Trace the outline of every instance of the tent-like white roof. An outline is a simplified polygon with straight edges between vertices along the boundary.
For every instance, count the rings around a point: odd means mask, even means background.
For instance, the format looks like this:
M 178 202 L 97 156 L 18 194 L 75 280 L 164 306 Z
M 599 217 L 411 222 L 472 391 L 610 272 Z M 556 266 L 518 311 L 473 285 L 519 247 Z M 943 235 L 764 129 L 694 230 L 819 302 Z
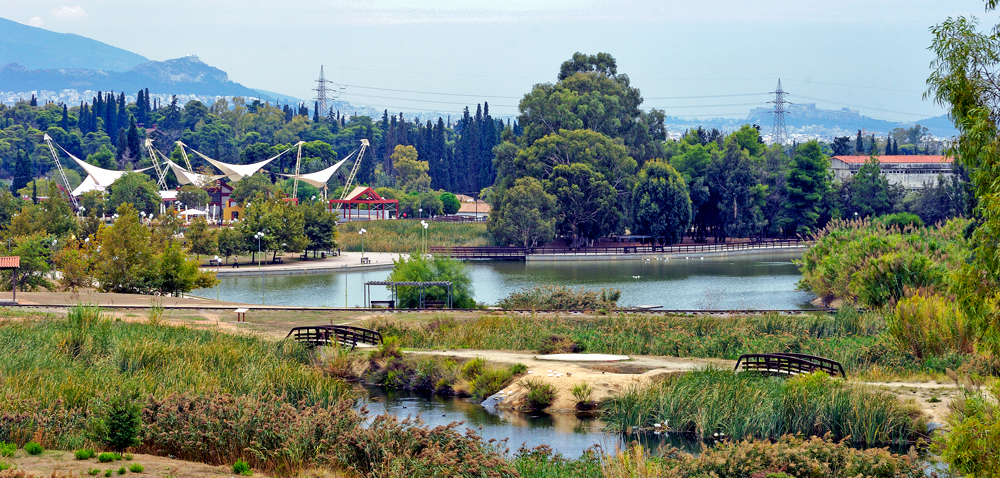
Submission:
M 189 171 L 167 158 L 166 162 L 173 172 L 174 172 L 177 179 L 180 184 L 192 184 L 201 187 L 210 182 L 216 179 L 227 177 L 227 175 L 220 175 L 216 176 L 204 175 L 195 172 Z
M 103 190 L 109 186 L 128 171 L 118 171 L 110 170 L 98 167 L 81 160 L 60 147 L 63 151 L 83 169 L 88 175 L 84 180 L 72 193 L 76 197 L 86 192 L 94 190 Z M 134 172 L 142 172 L 152 168 L 143 168 Z
M 202 216 L 207 215 L 207 212 L 196 209 L 187 209 L 185 210 L 180 212 L 179 215 L 184 216 Z
M 348 159 L 347 157 L 328 168 L 312 173 L 296 175 L 282 174 L 281 175 L 286 177 L 295 178 L 306 183 L 322 189 L 326 187 L 329 180 Z
M 259 162 L 245 165 L 241 165 L 225 163 L 210 158 L 201 153 L 196 150 L 192 149 L 198 155 L 223 172 L 230 182 L 236 182 L 244 177 L 252 175 L 271 162 L 281 156 L 284 152 L 266 160 Z

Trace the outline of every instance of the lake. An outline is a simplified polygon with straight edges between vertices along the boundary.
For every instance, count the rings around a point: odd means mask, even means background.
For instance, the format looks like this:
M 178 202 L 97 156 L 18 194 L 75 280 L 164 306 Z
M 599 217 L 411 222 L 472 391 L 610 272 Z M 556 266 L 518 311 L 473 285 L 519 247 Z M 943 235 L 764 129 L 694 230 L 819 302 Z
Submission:
M 595 290 L 617 287 L 622 293 L 619 304 L 623 306 L 658 305 L 666 309 L 810 309 L 813 294 L 795 289 L 801 275 L 793 261 L 801 255 L 800 251 L 747 256 L 691 256 L 664 260 L 570 261 L 562 262 L 467 262 L 473 286 L 473 297 L 480 303 L 493 304 L 517 290 L 542 285 L 558 285 Z M 191 292 L 194 296 L 253 304 L 265 303 L 271 305 L 349 307 L 363 307 L 364 282 L 375 280 L 386 280 L 389 270 L 286 275 L 265 275 L 263 279 L 259 276 L 223 276 L 218 289 L 201 289 Z M 387 300 L 390 294 L 385 288 L 372 286 L 372 300 Z

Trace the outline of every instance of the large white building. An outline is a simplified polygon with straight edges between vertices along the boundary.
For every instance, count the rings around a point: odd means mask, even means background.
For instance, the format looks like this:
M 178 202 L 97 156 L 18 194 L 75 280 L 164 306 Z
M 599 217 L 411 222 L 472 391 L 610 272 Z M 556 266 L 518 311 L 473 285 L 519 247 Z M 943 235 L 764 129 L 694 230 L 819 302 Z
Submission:
M 879 157 L 880 169 L 886 176 L 890 184 L 900 184 L 907 189 L 921 189 L 928 185 L 935 185 L 940 174 L 949 177 L 952 173 L 953 158 L 948 156 L 932 155 L 887 155 Z M 870 157 L 868 156 L 850 156 L 845 155 L 831 157 L 831 168 L 837 181 L 842 181 L 855 175 Z

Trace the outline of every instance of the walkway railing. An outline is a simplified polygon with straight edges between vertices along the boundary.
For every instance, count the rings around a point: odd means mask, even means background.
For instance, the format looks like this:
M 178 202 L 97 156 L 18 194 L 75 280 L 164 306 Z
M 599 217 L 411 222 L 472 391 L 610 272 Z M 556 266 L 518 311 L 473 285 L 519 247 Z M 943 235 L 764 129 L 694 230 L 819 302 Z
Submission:
M 588 255 L 665 254 L 697 253 L 762 249 L 772 249 L 803 246 L 806 242 L 799 239 L 773 239 L 769 240 L 733 243 L 664 245 L 634 244 L 622 243 L 621 245 L 577 248 L 559 247 L 537 247 L 533 248 L 507 247 L 431 247 L 431 253 L 461 259 L 523 260 L 529 255 Z
M 832 376 L 840 375 L 846 379 L 846 374 L 842 365 L 838 362 L 827 358 L 803 354 L 789 353 L 772 353 L 768 354 L 745 354 L 740 356 L 733 371 L 738 371 L 742 365 L 743 371 L 753 371 L 770 374 L 794 375 L 812 373 L 818 371 L 825 372 Z
M 375 346 L 383 344 L 381 334 L 377 331 L 360 327 L 340 325 L 320 325 L 318 326 L 305 326 L 292 328 L 286 337 L 297 341 L 311 347 L 325 346 L 338 343 L 343 346 L 353 349 L 359 344 Z

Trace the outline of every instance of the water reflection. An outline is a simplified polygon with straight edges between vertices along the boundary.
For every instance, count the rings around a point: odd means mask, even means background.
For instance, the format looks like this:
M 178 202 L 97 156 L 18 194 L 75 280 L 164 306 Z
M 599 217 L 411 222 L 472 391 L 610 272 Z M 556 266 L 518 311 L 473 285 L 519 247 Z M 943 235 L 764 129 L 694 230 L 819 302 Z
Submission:
M 464 426 L 477 432 L 485 439 L 507 440 L 507 445 L 513 453 L 522 446 L 530 448 L 540 445 L 547 445 L 567 457 L 579 457 L 588 448 L 597 445 L 608 451 L 623 448 L 628 442 L 637 441 L 654 453 L 662 445 L 670 445 L 691 453 L 697 453 L 700 449 L 700 443 L 685 436 L 662 434 L 633 434 L 628 436 L 605 431 L 605 423 L 591 414 L 524 412 L 488 408 L 456 398 L 447 398 L 424 393 L 387 389 L 379 387 L 363 387 L 366 398 L 363 403 L 374 417 L 386 413 L 402 418 L 420 418 L 423 423 L 431 427 L 464 421 Z

